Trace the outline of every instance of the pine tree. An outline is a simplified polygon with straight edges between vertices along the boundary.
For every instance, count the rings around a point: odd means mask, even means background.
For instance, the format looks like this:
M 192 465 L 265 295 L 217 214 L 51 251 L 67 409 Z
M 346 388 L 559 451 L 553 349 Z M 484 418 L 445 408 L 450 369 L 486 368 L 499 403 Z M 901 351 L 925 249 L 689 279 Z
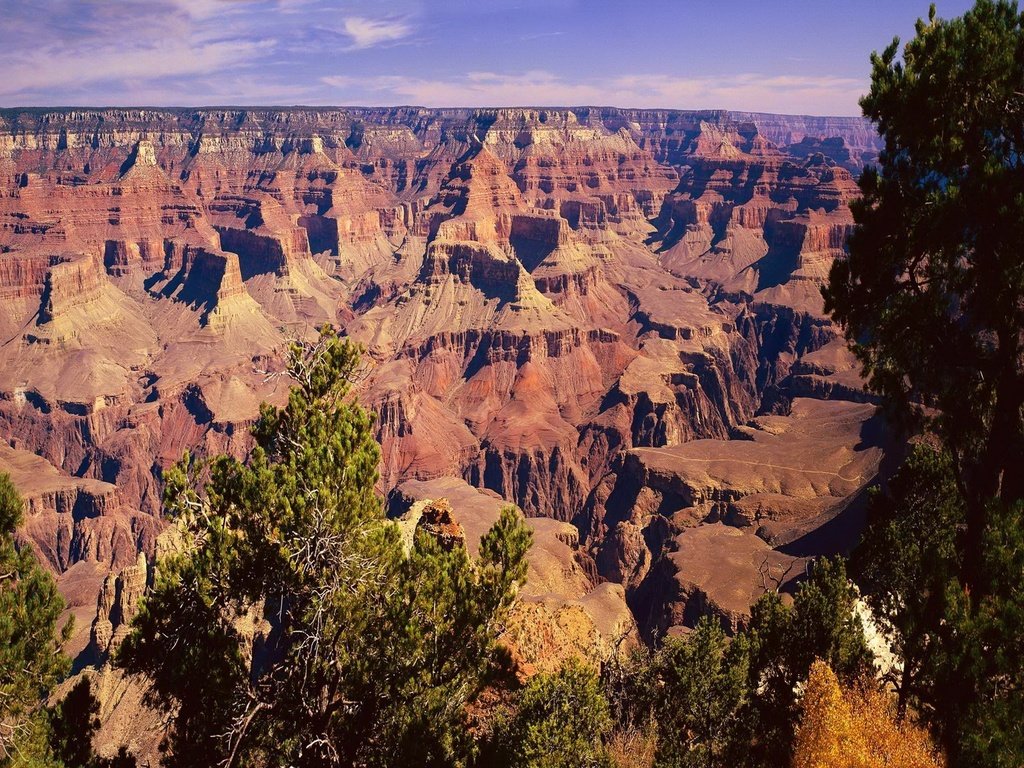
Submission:
M 165 760 L 168 765 L 461 765 L 474 752 L 466 721 L 465 706 L 482 687 L 498 659 L 495 642 L 500 623 L 525 577 L 529 531 L 512 509 L 504 510 L 497 525 L 481 541 L 479 560 L 472 562 L 463 547 L 443 548 L 426 534 L 417 534 L 411 553 L 405 552 L 396 526 L 385 520 L 375 491 L 379 450 L 372 436 L 372 417 L 351 398 L 350 386 L 359 362 L 359 350 L 326 327 L 317 343 L 292 346 L 287 371 L 295 383 L 282 410 L 264 406 L 253 430 L 256 444 L 246 464 L 222 455 L 204 463 L 186 459 L 166 475 L 165 505 L 182 533 L 183 549 L 159 562 L 155 587 L 146 600 L 117 659 L 129 670 L 147 674 L 153 682 L 151 700 L 174 714 Z
M 875 122 L 885 143 L 877 167 L 868 167 L 859 180 L 863 198 L 851 206 L 858 226 L 849 243 L 849 258 L 835 261 L 826 292 L 826 309 L 842 324 L 870 382 L 893 412 L 930 425 L 945 442 L 966 507 L 963 553 L 963 582 L 975 600 L 987 589 L 982 577 L 984 540 L 990 502 L 997 497 L 1006 505 L 1024 497 L 1024 351 L 1024 264 L 1019 251 L 1024 234 L 1024 21 L 1015 1 L 979 0 L 965 15 L 948 21 L 936 17 L 934 4 L 926 22 L 920 19 L 899 60 L 899 39 L 872 59 L 871 90 L 860 102 L 865 115 Z
M 53 577 L 41 567 L 29 547 L 20 547 L 15 544 L 14 534 L 22 519 L 23 509 L 22 501 L 8 475 L 0 473 L 0 766 L 46 766 L 55 764 L 49 744 L 49 726 L 42 700 L 69 671 L 70 661 L 62 652 L 61 645 L 71 634 L 70 620 L 58 631 L 58 623 L 64 604 Z
M 981 601 L 969 601 L 961 590 L 954 588 L 947 591 L 947 612 L 942 643 L 935 649 L 938 657 L 934 696 L 937 718 L 950 752 L 951 764 L 958 766 L 990 766 L 994 768 L 1017 768 L 1024 763 L 1024 645 L 1024 503 L 1019 502 L 1008 507 L 994 501 L 989 511 L 989 524 L 985 541 L 984 577 L 988 587 Z
M 605 744 L 612 726 L 608 702 L 595 672 L 577 661 L 571 661 L 555 673 L 534 675 L 516 698 L 513 714 L 496 726 L 494 755 L 488 755 L 485 763 L 512 768 L 598 768 L 611 765 Z
M 867 646 L 861 620 L 856 610 L 857 592 L 847 576 L 845 562 L 839 558 L 821 558 L 815 562 L 811 578 L 800 586 L 795 597 L 785 645 L 786 662 L 794 682 L 805 679 L 814 660 L 825 659 L 841 680 L 854 680 L 872 669 L 872 656 Z
M 748 675 L 748 648 L 746 638 L 742 635 L 729 641 L 717 621 L 705 616 L 691 634 L 684 638 L 668 638 L 655 655 L 653 673 L 657 688 L 654 711 L 659 735 L 655 763 L 656 768 L 710 768 L 737 764 L 747 747 L 743 740 L 745 733 L 741 722 L 750 692 L 746 684 Z
M 931 710 L 935 709 L 935 665 L 948 632 L 949 607 L 946 598 L 948 589 L 959 573 L 960 555 L 956 545 L 957 533 L 965 514 L 948 455 L 924 445 L 917 445 L 887 484 L 887 491 L 874 490 L 869 502 L 867 526 L 853 559 L 857 578 L 877 623 L 892 643 L 892 651 L 901 662 L 890 671 L 890 679 L 897 691 L 899 717 L 904 717 L 909 706 Z

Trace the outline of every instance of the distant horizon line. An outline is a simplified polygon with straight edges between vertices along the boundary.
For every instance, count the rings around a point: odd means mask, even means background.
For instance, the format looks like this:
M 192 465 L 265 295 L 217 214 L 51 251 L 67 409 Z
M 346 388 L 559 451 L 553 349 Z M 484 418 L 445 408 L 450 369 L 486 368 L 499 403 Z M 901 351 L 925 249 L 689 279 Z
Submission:
M 483 112 L 507 110 L 538 110 L 561 111 L 592 110 L 614 110 L 622 112 L 662 112 L 695 114 L 702 113 L 729 113 L 773 117 L 860 120 L 870 123 L 870 119 L 863 115 L 795 113 L 723 108 L 633 107 L 621 107 L 610 105 L 538 105 L 518 104 L 494 106 L 428 106 L 412 104 L 372 105 L 316 105 L 302 104 L 288 105 L 276 104 L 170 105 L 122 104 L 118 105 L 42 105 L 0 106 L 0 112 L 54 112 L 128 110 L 174 111 L 253 110 L 304 111 L 327 110 L 350 111 L 393 110 L 412 110 L 466 112 Z

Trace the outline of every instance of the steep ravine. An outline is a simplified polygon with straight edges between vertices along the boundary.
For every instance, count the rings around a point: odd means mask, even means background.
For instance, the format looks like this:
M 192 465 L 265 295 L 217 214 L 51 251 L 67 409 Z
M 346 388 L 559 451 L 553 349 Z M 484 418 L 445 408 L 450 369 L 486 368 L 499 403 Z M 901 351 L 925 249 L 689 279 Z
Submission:
M 784 548 L 836 517 L 872 475 L 882 437 L 850 442 L 873 413 L 851 359 L 822 311 L 819 289 L 853 224 L 846 204 L 858 193 L 850 169 L 878 148 L 864 122 L 708 112 L 594 109 L 394 110 L 321 108 L 285 110 L 0 110 L 0 435 L 10 448 L 0 463 L 33 498 L 25 531 L 82 606 L 99 594 L 99 576 L 152 553 L 160 521 L 161 472 L 187 450 L 245 456 L 259 402 L 282 403 L 287 385 L 276 374 L 286 339 L 310 337 L 320 323 L 333 323 L 366 348 L 367 366 L 356 386 L 364 402 L 378 413 L 382 495 L 410 482 L 455 481 L 517 503 L 529 516 L 576 524 L 578 554 L 591 580 L 620 583 L 646 632 L 664 631 L 711 611 L 732 629 L 743 621 L 744 601 L 766 582 L 761 562 L 789 566 Z M 798 461 L 856 468 L 861 484 L 810 484 L 745 469 L 792 454 Z M 720 550 L 727 567 L 693 570 Z M 819 445 L 807 443 L 812 425 L 826 429 Z M 50 485 L 34 489 L 31 460 Z M 722 584 L 746 585 L 723 596 Z

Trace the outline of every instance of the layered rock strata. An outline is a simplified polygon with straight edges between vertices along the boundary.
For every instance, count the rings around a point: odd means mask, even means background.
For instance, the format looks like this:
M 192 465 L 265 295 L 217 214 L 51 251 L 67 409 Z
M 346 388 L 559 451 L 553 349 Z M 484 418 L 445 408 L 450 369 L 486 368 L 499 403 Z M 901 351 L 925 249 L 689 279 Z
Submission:
M 53 567 L 80 612 L 94 609 L 106 575 L 154 552 L 163 470 L 186 450 L 246 455 L 259 402 L 283 403 L 288 386 L 277 374 L 286 340 L 311 336 L 322 322 L 332 323 L 366 348 L 368 367 L 358 393 L 378 414 L 382 494 L 413 483 L 458 483 L 458 494 L 488 491 L 518 506 L 572 550 L 576 570 L 533 564 L 533 584 L 549 584 L 530 604 L 533 624 L 558 622 L 568 603 L 592 618 L 568 622 L 599 647 L 625 627 L 622 605 L 630 605 L 648 635 L 691 624 L 699 613 L 713 613 L 735 630 L 758 589 L 779 587 L 763 571 L 798 573 L 792 561 L 837 548 L 829 532 L 876 470 L 883 441 L 852 359 L 823 311 L 819 290 L 853 226 L 847 205 L 857 194 L 854 175 L 879 147 L 865 121 L 729 113 L 584 108 L 469 110 L 311 108 L 194 110 L 2 110 L 0 118 L 0 435 L 11 447 L 0 458 L 35 504 L 22 533 Z M 836 473 L 835 462 L 855 454 L 859 482 L 828 486 L 744 469 L 796 461 L 806 472 Z M 470 545 L 477 537 L 452 494 L 433 488 L 421 498 L 449 498 Z M 561 640 L 555 630 L 523 663 L 543 666 Z M 30 456 L 55 490 L 42 492 L 21 468 Z M 824 432 L 809 448 L 812 424 Z

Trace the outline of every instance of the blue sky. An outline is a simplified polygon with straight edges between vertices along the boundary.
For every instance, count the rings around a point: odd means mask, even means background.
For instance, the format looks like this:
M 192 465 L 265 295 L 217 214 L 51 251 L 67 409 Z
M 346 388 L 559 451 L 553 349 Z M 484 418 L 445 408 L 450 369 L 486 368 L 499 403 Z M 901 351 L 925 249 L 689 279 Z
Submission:
M 907 39 L 917 17 L 928 14 L 926 0 L 391 0 L 1 0 L 0 5 L 0 105 L 380 105 L 469 106 L 598 104 L 630 107 L 715 108 L 807 114 L 858 115 L 857 99 L 867 88 L 869 51 L 884 47 L 894 34 Z M 957 16 L 971 6 L 970 0 L 937 0 L 939 16 Z

